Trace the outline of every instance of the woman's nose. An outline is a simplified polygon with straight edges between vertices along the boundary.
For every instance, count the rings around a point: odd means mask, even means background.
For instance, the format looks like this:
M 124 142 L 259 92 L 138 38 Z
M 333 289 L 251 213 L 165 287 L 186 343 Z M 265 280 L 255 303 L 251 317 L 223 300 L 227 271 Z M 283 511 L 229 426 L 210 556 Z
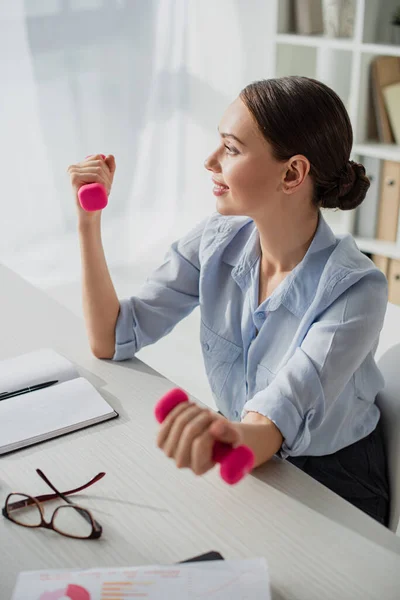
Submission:
M 204 165 L 207 170 L 215 172 L 221 170 L 219 162 L 216 155 L 216 152 L 214 152 L 205 160 Z

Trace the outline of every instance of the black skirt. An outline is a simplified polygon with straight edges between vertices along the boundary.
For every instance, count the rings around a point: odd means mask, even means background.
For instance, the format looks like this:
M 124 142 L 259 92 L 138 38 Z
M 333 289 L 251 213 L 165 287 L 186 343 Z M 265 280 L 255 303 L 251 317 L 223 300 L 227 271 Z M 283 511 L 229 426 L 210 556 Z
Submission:
M 376 429 L 366 437 L 332 454 L 323 456 L 310 456 L 288 457 L 287 460 L 355 506 L 386 526 L 388 525 L 390 501 L 389 487 L 384 439 L 381 422 L 378 422 Z

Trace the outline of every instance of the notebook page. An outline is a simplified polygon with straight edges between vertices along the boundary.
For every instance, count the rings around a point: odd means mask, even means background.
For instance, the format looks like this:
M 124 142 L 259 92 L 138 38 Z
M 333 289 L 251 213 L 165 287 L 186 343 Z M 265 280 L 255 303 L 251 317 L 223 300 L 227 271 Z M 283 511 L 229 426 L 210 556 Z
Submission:
M 77 378 L 61 384 L 0 401 L 0 453 L 28 445 L 24 443 L 28 440 L 37 441 L 54 437 L 54 432 L 65 433 L 90 423 L 103 420 L 107 415 L 112 416 L 116 414 L 112 407 L 108 404 L 90 382 L 83 378 Z
M 52 380 L 58 380 L 61 382 L 80 377 L 75 367 L 71 362 L 51 348 L 44 348 L 42 349 L 0 361 L 0 392 L 11 391 Z

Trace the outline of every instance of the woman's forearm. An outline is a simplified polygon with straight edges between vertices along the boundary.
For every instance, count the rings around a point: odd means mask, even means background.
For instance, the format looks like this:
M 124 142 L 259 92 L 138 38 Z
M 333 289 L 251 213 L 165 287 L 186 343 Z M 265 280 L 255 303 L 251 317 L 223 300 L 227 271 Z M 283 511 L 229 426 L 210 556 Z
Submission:
M 119 309 L 119 301 L 110 276 L 107 265 L 102 244 L 100 226 L 100 214 L 97 219 L 92 219 L 90 223 L 79 224 L 79 234 L 82 269 L 82 293 L 84 317 L 90 345 L 94 355 L 99 358 L 113 358 L 115 345 L 115 330 Z
M 242 441 L 241 443 L 251 448 L 255 456 L 255 466 L 258 466 L 269 460 L 280 449 L 283 442 L 283 437 L 277 426 L 270 420 L 259 413 L 249 412 L 241 423 L 237 424 L 241 435 Z

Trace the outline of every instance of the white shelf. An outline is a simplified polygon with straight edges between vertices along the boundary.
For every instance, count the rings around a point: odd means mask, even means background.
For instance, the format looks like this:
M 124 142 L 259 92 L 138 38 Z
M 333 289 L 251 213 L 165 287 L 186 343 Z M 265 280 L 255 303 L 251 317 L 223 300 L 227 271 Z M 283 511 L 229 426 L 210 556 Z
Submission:
M 350 38 L 332 38 L 322 35 L 307 35 L 284 33 L 279 33 L 275 35 L 277 43 L 282 44 L 307 46 L 317 48 L 321 47 L 345 50 L 358 50 L 364 53 L 377 55 L 400 56 L 400 45 L 369 43 L 363 43 L 359 44 Z
M 400 145 L 392 144 L 388 144 L 369 142 L 362 144 L 354 144 L 352 152 L 355 154 L 376 158 L 383 160 L 400 161 Z
M 275 35 L 277 43 L 282 44 L 297 45 L 308 46 L 316 48 L 322 47 L 331 48 L 335 48 L 345 50 L 354 50 L 354 41 L 349 38 L 331 38 L 321 35 L 317 35 L 309 36 L 297 34 L 289 34 L 279 33 Z
M 400 259 L 400 245 L 393 242 L 389 242 L 380 240 L 365 238 L 355 237 L 355 240 L 360 250 L 367 253 L 380 255 L 395 259 Z
M 367 53 L 379 55 L 400 56 L 400 45 L 389 45 L 369 43 L 364 43 L 360 45 L 360 48 L 363 53 Z

